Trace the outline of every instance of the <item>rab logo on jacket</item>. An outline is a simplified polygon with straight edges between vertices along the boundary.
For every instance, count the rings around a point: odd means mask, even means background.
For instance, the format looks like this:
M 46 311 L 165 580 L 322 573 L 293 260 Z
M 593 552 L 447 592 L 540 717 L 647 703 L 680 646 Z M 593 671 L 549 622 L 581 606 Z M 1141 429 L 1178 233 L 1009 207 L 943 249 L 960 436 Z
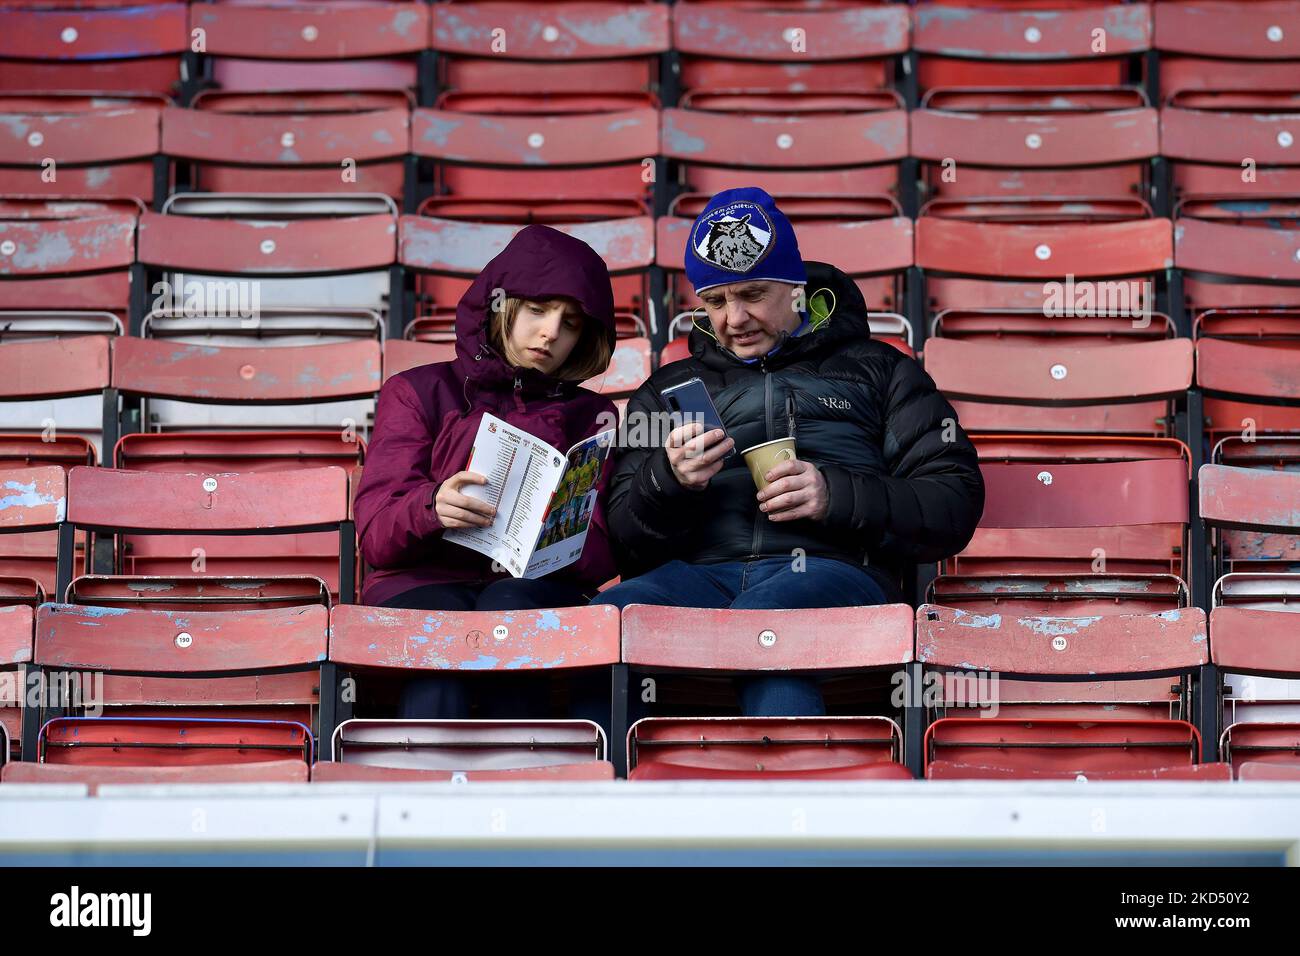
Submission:
M 773 227 L 765 212 L 755 204 L 745 200 L 723 206 L 697 225 L 691 244 L 694 254 L 699 258 L 719 268 L 738 273 L 747 273 L 769 253 L 773 245 Z

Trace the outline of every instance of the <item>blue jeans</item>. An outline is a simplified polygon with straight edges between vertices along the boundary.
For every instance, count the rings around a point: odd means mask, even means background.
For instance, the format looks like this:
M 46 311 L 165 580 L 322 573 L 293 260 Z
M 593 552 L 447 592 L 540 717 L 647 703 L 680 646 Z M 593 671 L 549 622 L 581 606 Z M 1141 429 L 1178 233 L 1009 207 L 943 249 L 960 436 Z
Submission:
M 864 568 L 829 558 L 805 557 L 800 571 L 792 558 L 778 557 L 716 564 L 691 564 L 675 559 L 646 574 L 623 582 L 597 595 L 591 603 L 615 605 L 621 609 L 631 604 L 643 604 L 716 609 L 786 609 L 861 606 L 889 603 L 882 584 Z M 746 716 L 822 716 L 826 712 L 819 685 L 815 679 L 790 676 L 739 677 L 736 682 L 742 713 Z M 640 703 L 639 693 L 629 693 L 629 710 Z

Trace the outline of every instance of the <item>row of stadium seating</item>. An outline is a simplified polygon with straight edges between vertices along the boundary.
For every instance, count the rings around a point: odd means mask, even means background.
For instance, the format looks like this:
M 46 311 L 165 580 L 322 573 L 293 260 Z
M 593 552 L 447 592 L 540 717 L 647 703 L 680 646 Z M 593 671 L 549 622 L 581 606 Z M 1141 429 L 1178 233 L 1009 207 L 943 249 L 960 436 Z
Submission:
M 896 60 L 914 59 L 907 76 L 925 88 L 960 85 L 1036 86 L 1120 83 L 1130 75 L 1126 58 L 1158 51 L 1160 88 L 1285 88 L 1295 85 L 1300 39 L 1293 0 L 1128 3 L 1087 0 L 1034 0 L 1013 5 L 952 0 L 940 3 L 790 3 L 779 8 L 750 2 L 602 3 L 208 3 L 8 0 L 4 6 L 11 27 L 0 41 L 0 86 L 15 88 L 175 93 L 181 81 L 209 80 L 227 90 L 408 88 L 504 91 L 638 89 L 653 83 L 664 53 L 680 57 L 673 78 L 682 89 L 790 88 L 806 90 L 881 88 L 894 79 Z
M 1266 2 L 784 5 L 778 10 L 747 3 L 159 3 L 0 4 L 0 365 L 0 684 L 9 782 L 402 779 L 959 778 L 1294 779 L 1300 772 L 1300 667 L 1292 621 L 1300 586 L 1300 177 L 1300 2 Z M 360 564 L 350 510 L 378 386 L 401 369 L 452 357 L 454 306 L 472 277 L 525 222 L 548 222 L 591 243 L 613 272 L 621 342 L 610 372 L 588 383 L 621 404 L 657 364 L 681 358 L 697 301 L 679 274 L 689 224 L 712 192 L 741 184 L 767 187 L 795 223 L 803 256 L 841 267 L 862 289 L 875 335 L 923 362 L 976 440 L 989 493 L 981 526 L 964 552 L 921 575 L 910 606 L 773 612 L 571 609 L 480 616 L 357 607 Z M 610 671 L 612 736 L 579 721 L 419 723 L 391 721 L 392 682 L 417 670 L 550 672 L 559 678 L 576 668 Z M 822 674 L 831 718 L 737 719 L 725 674 L 789 668 Z M 20 695 L 23 676 L 102 672 L 106 717 Z M 656 716 L 628 728 L 628 694 L 653 702 Z M 932 696 L 893 698 L 895 673 L 912 689 L 943 676 Z
M 174 717 L 198 704 L 223 704 L 226 721 L 244 705 L 262 716 L 294 714 L 305 759 L 311 760 L 310 712 L 318 704 L 319 747 L 345 748 L 331 737 L 357 695 L 339 694 L 343 672 L 435 670 L 502 671 L 614 667 L 616 747 L 626 723 L 627 672 L 806 671 L 856 675 L 907 668 L 917 699 L 903 707 L 904 733 L 888 718 L 853 718 L 893 730 L 849 763 L 901 762 L 919 772 L 923 755 L 931 774 L 945 745 L 976 774 L 1149 770 L 1169 766 L 1169 735 L 1177 726 L 1189 766 L 1221 747 L 1236 760 L 1288 761 L 1300 756 L 1300 725 L 1291 716 L 1300 668 L 1291 616 L 1300 585 L 1290 557 L 1267 553 L 1281 541 L 1293 551 L 1300 531 L 1300 474 L 1208 464 L 1199 475 L 1201 521 L 1221 530 L 1212 614 L 1190 605 L 1185 580 L 1196 561 L 1187 548 L 1188 458 L 1177 442 L 1129 441 L 1106 450 L 1058 447 L 1054 463 L 1046 439 L 978 438 L 989 499 L 976 537 L 934 582 L 915 616 L 907 605 L 813 611 L 739 612 L 642 607 L 619 614 L 608 607 L 472 614 L 401 611 L 351 605 L 356 565 L 346 471 L 332 467 L 211 476 L 55 467 L 5 472 L 0 530 L 18 534 L 47 529 L 58 536 L 58 604 L 22 594 L 23 581 L 7 579 L 0 660 L 37 669 L 128 674 L 104 695 L 114 709 L 172 714 L 160 740 L 149 743 L 152 724 L 55 722 L 38 744 L 41 718 L 30 703 L 22 723 L 27 759 L 130 765 L 155 752 L 189 754 L 190 724 Z M 77 531 L 140 537 L 221 535 L 210 558 L 237 562 L 266 551 L 242 535 L 316 535 L 334 540 L 335 586 L 313 577 L 73 576 Z M 924 726 L 924 667 L 1033 679 L 1003 681 L 977 700 L 941 688 L 932 708 L 998 705 L 1001 715 Z M 796 767 L 753 757 L 741 742 L 720 765 L 686 759 L 686 765 L 722 771 L 823 770 L 826 742 L 809 743 L 806 724 L 788 722 Z M 384 766 L 383 752 L 437 752 L 436 741 L 416 745 L 403 724 L 396 739 L 360 737 L 355 749 Z M 222 724 L 235 738 L 205 744 L 195 762 L 237 754 L 258 760 L 284 747 L 259 747 Z M 445 755 L 443 770 L 475 769 L 472 759 Z M 304 564 L 286 549 L 276 556 L 279 569 Z M 482 747 L 506 760 L 507 742 L 493 739 Z M 1232 689 L 1221 699 L 1218 670 L 1231 671 Z M 204 678 L 201 691 L 183 688 L 177 677 Z M 850 721 L 845 739 L 859 741 L 864 729 Z M 758 739 L 779 742 L 780 734 L 760 725 Z M 718 726 L 753 730 L 755 722 L 731 720 Z M 1232 735 L 1238 723 L 1248 724 L 1246 745 Z M 635 735 L 629 744 L 635 766 L 643 746 Z M 533 749 L 528 723 L 516 745 Z M 1184 675 L 1173 687 L 1160 674 Z
M 1296 142 L 1300 97 L 1295 91 L 1182 91 L 1154 109 L 1142 89 L 1118 86 L 1031 90 L 939 90 L 909 113 L 892 90 L 837 95 L 791 94 L 715 94 L 693 97 L 688 108 L 658 108 L 651 94 L 586 95 L 581 102 L 554 103 L 548 96 L 493 101 L 498 111 L 465 109 L 453 95 L 438 108 L 411 108 L 404 92 L 203 93 L 191 108 L 177 108 L 156 97 L 10 92 L 0 95 L 0 110 L 13 134 L 0 139 L 7 192 L 69 196 L 123 195 L 161 206 L 170 185 L 216 192 L 382 193 L 404 204 L 406 211 L 453 218 L 494 217 L 525 199 L 570 201 L 536 211 L 547 216 L 645 213 L 665 161 L 675 164 L 684 191 L 667 202 L 668 214 L 694 216 L 712 192 L 764 175 L 773 193 L 808 194 L 800 213 L 842 218 L 878 213 L 881 193 L 898 192 L 901 182 L 919 174 L 924 197 L 930 201 L 1008 196 L 1133 200 L 1149 192 L 1152 159 L 1172 160 L 1172 197 L 1295 193 L 1300 176 Z M 844 205 L 810 202 L 813 195 L 844 198 Z

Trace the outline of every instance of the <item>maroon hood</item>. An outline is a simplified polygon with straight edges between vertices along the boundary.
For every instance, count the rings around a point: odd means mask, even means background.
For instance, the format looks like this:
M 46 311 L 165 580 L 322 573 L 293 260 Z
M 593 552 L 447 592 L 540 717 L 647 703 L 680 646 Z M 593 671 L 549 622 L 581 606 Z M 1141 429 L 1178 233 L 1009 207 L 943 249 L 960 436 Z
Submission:
M 518 377 L 525 392 L 558 395 L 571 392 L 579 383 L 566 382 L 535 370 L 513 368 L 488 344 L 487 331 L 489 307 L 498 288 L 507 296 L 539 300 L 563 296 L 576 300 L 586 316 L 603 324 L 612 352 L 616 339 L 612 288 L 607 268 L 600 256 L 583 241 L 546 225 L 527 225 L 486 265 L 458 303 L 456 319 L 456 371 L 473 389 L 511 389 Z
M 390 377 L 380 392 L 374 426 L 354 507 L 361 550 L 370 567 L 362 600 L 375 605 L 419 585 L 486 580 L 498 576 L 485 556 L 441 540 L 441 524 L 431 504 L 441 482 L 467 466 L 482 415 L 489 412 L 563 451 L 618 419 L 613 402 L 597 393 L 533 370 L 513 368 L 487 344 L 487 314 L 496 288 L 507 295 L 542 300 L 562 295 L 576 300 L 585 314 L 603 324 L 612 347 L 615 337 L 612 289 L 605 262 L 586 243 L 544 225 L 530 225 L 521 230 L 479 275 L 457 305 L 455 361 L 418 366 Z M 553 573 L 590 593 L 616 573 L 599 499 L 583 555 L 577 563 Z

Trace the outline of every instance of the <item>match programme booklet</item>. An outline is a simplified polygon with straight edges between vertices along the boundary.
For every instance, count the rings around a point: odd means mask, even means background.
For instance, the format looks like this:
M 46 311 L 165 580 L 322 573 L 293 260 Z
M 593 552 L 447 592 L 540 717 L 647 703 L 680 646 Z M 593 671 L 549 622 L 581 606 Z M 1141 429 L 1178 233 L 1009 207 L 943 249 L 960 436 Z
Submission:
M 484 413 L 466 470 L 486 476 L 487 485 L 466 485 L 461 489 L 466 495 L 490 502 L 497 510 L 493 524 L 485 528 L 454 529 L 444 532 L 443 538 L 489 556 L 515 577 L 537 578 L 575 562 L 581 555 L 595 503 L 600 472 L 614 442 L 613 428 L 584 439 L 565 453 L 492 415 Z

